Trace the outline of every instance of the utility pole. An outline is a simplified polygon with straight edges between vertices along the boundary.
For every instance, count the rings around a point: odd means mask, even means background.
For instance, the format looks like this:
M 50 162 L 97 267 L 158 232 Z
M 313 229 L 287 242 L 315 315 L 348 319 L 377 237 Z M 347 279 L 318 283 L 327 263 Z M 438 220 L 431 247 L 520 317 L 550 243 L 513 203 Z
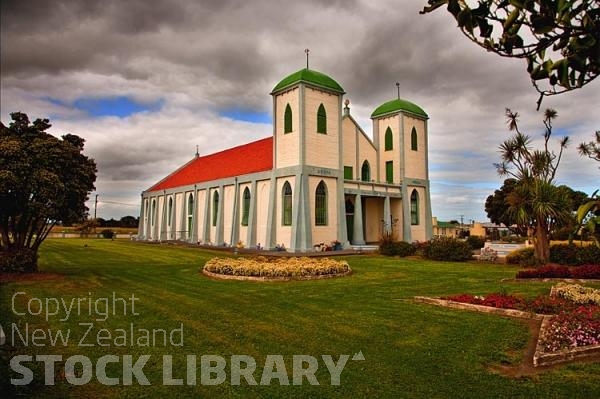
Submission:
M 96 220 L 97 216 L 97 210 L 98 198 L 98 194 L 95 195 L 94 212 L 94 220 Z

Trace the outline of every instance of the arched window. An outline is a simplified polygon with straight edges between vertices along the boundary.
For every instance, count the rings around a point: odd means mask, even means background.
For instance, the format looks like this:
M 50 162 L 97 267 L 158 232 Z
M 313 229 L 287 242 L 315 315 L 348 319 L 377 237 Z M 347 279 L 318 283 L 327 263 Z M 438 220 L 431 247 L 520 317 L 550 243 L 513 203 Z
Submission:
M 417 132 L 414 126 L 411 132 L 411 150 L 416 151 L 418 150 L 417 133 Z
M 244 226 L 248 226 L 249 215 L 250 211 L 250 201 L 251 197 L 249 188 L 247 187 L 246 187 L 243 192 L 242 205 L 242 212 L 241 225 Z
M 193 194 L 188 195 L 187 216 L 187 230 L 188 238 L 192 237 L 193 220 L 194 202 L 194 198 Z
M 292 112 L 291 108 L 289 104 L 287 104 L 285 109 L 284 116 L 284 134 L 292 132 Z
M 157 200 L 153 199 L 151 205 L 151 225 L 154 226 L 156 221 L 156 201 Z
M 219 201 L 219 194 L 216 190 L 213 195 L 212 220 L 212 226 L 216 226 L 217 224 L 218 213 Z
M 386 130 L 385 135 L 385 143 L 384 148 L 385 146 L 385 151 L 389 151 L 393 149 L 393 135 L 392 131 L 390 127 L 389 126 Z
M 320 226 L 326 226 L 328 217 L 327 201 L 327 188 L 324 182 L 322 180 L 318 185 L 316 189 L 315 196 L 315 225 Z
M 371 181 L 370 166 L 368 161 L 366 160 L 365 160 L 362 165 L 361 172 L 361 180 L 366 182 Z
M 292 190 L 290 184 L 286 181 L 283 186 L 282 193 L 282 225 L 287 226 L 291 226 L 292 222 Z
M 416 190 L 413 190 L 411 194 L 410 201 L 411 223 L 411 225 L 418 225 L 419 223 L 419 198 L 418 194 Z
M 394 182 L 394 168 L 393 161 L 386 161 L 385 165 L 386 177 L 386 183 L 391 184 L 395 183 Z
M 173 201 L 172 197 L 170 197 L 168 202 L 167 221 L 167 225 L 171 227 L 172 219 Z
M 317 133 L 327 134 L 327 117 L 325 108 L 323 104 L 320 104 L 317 114 Z

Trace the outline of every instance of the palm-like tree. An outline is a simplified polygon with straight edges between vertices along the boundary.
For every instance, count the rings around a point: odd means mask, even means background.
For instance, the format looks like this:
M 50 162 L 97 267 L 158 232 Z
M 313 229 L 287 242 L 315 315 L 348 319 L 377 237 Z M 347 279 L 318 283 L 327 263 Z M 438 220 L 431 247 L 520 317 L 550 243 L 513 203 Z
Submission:
M 495 165 L 499 174 L 503 176 L 511 176 L 517 180 L 517 185 L 512 193 L 506 199 L 509 206 L 509 211 L 520 227 L 527 228 L 533 239 L 535 256 L 539 263 L 546 263 L 549 258 L 549 235 L 556 225 L 570 218 L 571 205 L 569 196 L 564 187 L 557 187 L 553 183 L 562 155 L 563 150 L 567 147 L 569 137 L 564 137 L 559 142 L 559 150 L 557 154 L 549 148 L 549 143 L 552 133 L 552 122 L 557 116 L 556 111 L 551 109 L 545 111 L 543 122 L 546 128 L 544 135 L 544 145 L 542 149 L 532 149 L 530 137 L 520 131 L 518 125 L 518 114 L 507 108 L 506 113 L 510 130 L 515 132 L 514 136 L 504 141 L 500 146 L 501 162 Z

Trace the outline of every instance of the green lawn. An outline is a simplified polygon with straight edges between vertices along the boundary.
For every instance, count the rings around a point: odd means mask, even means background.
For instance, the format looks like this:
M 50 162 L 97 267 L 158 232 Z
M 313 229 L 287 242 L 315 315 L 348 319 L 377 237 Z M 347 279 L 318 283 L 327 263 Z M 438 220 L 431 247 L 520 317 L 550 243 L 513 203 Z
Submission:
M 513 277 L 517 267 L 398 259 L 375 256 L 354 256 L 346 258 L 354 271 L 352 276 L 328 280 L 268 283 L 211 280 L 198 273 L 204 262 L 218 253 L 195 249 L 106 240 L 54 239 L 46 241 L 41 249 L 40 270 L 62 274 L 65 278 L 43 281 L 2 283 L 0 297 L 0 323 L 7 334 L 7 343 L 0 347 L 2 359 L 0 375 L 3 390 L 12 389 L 7 378 L 21 378 L 21 374 L 9 370 L 8 362 L 15 355 L 62 355 L 62 361 L 56 364 L 56 385 L 44 386 L 44 363 L 24 362 L 35 377 L 30 384 L 14 388 L 13 394 L 43 397 L 261 397 L 519 398 L 600 398 L 600 363 L 564 365 L 530 377 L 510 378 L 489 371 L 495 366 L 518 363 L 529 338 L 529 328 L 520 321 L 488 315 L 448 309 L 412 302 L 414 295 L 435 296 L 465 292 L 482 294 L 504 290 L 530 297 L 549 292 L 550 283 L 529 283 L 501 282 L 502 278 Z M 230 355 L 252 355 L 257 365 L 253 377 L 260 383 L 267 355 L 283 355 L 290 385 L 282 387 L 275 377 L 269 386 L 249 386 L 243 378 L 240 386 L 231 384 Z M 183 346 L 159 345 L 151 347 L 118 346 L 112 341 L 98 341 L 96 334 L 104 327 L 114 340 L 120 328 L 129 331 L 131 323 L 138 329 L 174 331 L 183 325 Z M 196 385 L 186 385 L 186 355 L 196 355 L 198 369 L 202 355 L 219 355 L 227 360 L 225 382 L 215 386 L 201 385 L 201 370 L 189 370 L 197 377 Z M 94 365 L 94 375 L 90 383 L 78 386 L 64 382 L 64 362 L 73 355 L 88 356 Z M 68 305 L 73 298 L 82 298 L 79 315 L 74 307 L 66 322 L 64 311 L 46 321 L 44 314 L 19 316 L 12 310 L 28 313 L 28 302 L 35 314 L 40 299 L 45 311 L 45 298 L 63 299 Z M 292 385 L 292 360 L 294 355 L 309 355 L 319 360 L 315 376 L 320 385 L 310 385 L 306 377 L 301 387 Z M 132 385 L 123 385 L 122 375 L 123 359 L 129 354 L 135 362 L 141 355 L 151 355 L 142 370 L 152 386 L 141 386 L 134 377 Z M 109 314 L 105 321 L 96 321 L 94 300 L 113 297 L 119 298 L 135 297 L 135 316 L 128 301 L 127 315 L 123 315 L 123 301 L 117 303 L 117 315 Z M 321 355 L 331 355 L 336 362 L 340 355 L 352 356 L 361 350 L 365 361 L 349 360 L 341 374 L 340 386 L 330 386 L 330 375 Z M 36 342 L 45 346 L 33 346 L 32 333 L 34 329 L 72 331 L 68 345 L 53 346 L 39 337 Z M 107 377 L 119 378 L 117 386 L 100 385 L 95 374 L 96 360 L 105 355 L 116 355 L 120 361 L 106 366 Z M 184 378 L 183 386 L 163 386 L 163 355 L 171 355 L 173 360 L 173 378 Z M 13 322 L 22 335 L 29 328 L 29 345 L 25 347 L 17 335 L 12 343 Z M 82 347 L 77 344 L 90 324 L 94 326 L 85 342 L 97 345 Z M 90 297 L 92 302 L 91 316 L 88 307 Z

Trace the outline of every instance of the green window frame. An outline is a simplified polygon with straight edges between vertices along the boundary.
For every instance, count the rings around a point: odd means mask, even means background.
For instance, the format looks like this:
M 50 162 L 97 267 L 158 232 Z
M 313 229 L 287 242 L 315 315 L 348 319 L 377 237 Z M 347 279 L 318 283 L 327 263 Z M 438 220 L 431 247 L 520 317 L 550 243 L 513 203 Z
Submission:
M 344 179 L 347 180 L 354 180 L 353 171 L 353 167 L 351 166 L 344 166 Z
M 241 225 L 244 226 L 248 226 L 249 215 L 250 211 L 250 204 L 251 196 L 250 191 L 248 187 L 246 187 L 243 192 L 242 203 L 242 212 Z
M 216 190 L 213 194 L 212 221 L 212 225 L 213 227 L 217 226 L 218 213 L 219 201 L 219 194 Z
M 388 184 L 392 184 L 394 181 L 394 173 L 393 161 L 386 161 L 385 165 L 386 173 L 386 181 Z
M 292 111 L 289 102 L 286 106 L 284 114 L 284 134 L 291 133 L 293 129 L 292 122 Z
M 315 194 L 315 226 L 325 226 L 328 224 L 327 193 L 327 188 L 324 181 L 320 181 L 316 189 Z
M 361 170 L 361 180 L 367 182 L 371 181 L 371 177 L 369 161 L 365 160 L 362 165 Z
M 327 116 L 325 108 L 323 104 L 321 103 L 318 109 L 317 114 L 317 133 L 326 134 L 327 134 Z
M 393 135 L 392 131 L 390 127 L 389 126 L 386 130 L 384 139 L 385 143 L 384 145 L 385 151 L 389 151 L 393 149 Z
M 418 149 L 417 132 L 415 128 L 416 127 L 413 127 L 411 133 L 411 150 L 415 151 L 419 150 Z
M 411 223 L 411 225 L 419 225 L 419 197 L 418 193 L 416 189 L 414 189 L 411 194 L 410 201 Z
M 290 183 L 286 181 L 283 186 L 282 191 L 282 226 L 292 226 L 292 191 Z

